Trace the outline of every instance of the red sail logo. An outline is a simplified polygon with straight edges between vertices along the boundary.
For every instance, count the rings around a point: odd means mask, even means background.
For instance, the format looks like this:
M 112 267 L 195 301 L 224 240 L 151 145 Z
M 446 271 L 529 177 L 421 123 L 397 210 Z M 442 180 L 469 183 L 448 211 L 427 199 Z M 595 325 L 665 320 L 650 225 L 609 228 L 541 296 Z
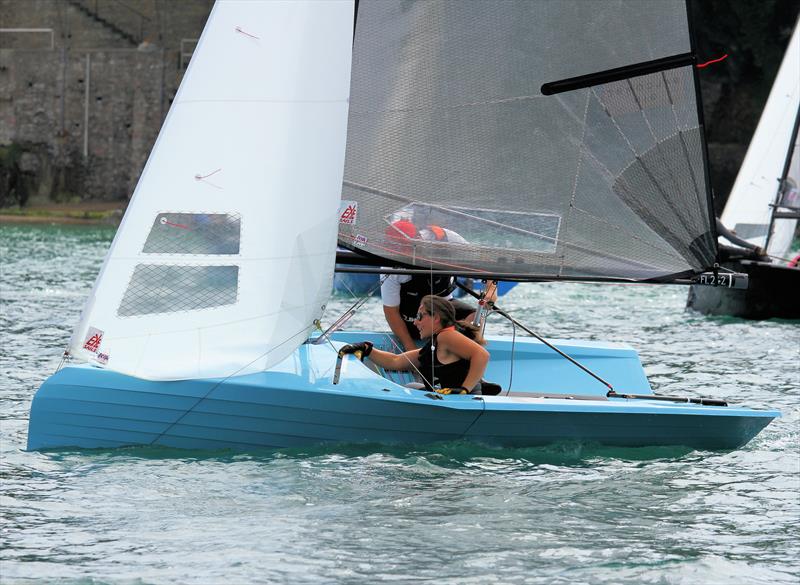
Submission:
M 83 348 L 93 353 L 97 353 L 103 338 L 103 332 L 95 328 L 90 327 L 87 333 L 83 346 Z
M 340 224 L 346 224 L 351 225 L 355 224 L 356 219 L 357 215 L 357 204 L 354 202 L 346 202 L 346 208 L 343 204 L 343 210 L 340 216 Z

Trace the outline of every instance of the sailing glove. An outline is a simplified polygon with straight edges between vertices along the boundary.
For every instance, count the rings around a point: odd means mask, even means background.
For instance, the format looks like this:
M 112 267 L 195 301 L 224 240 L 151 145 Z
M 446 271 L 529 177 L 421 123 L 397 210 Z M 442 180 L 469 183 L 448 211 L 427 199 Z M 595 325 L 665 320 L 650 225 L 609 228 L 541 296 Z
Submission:
M 441 388 L 435 389 L 436 393 L 445 395 L 454 394 L 469 394 L 468 390 L 465 387 L 461 386 L 454 388 Z
M 367 341 L 345 345 L 338 352 L 339 357 L 349 354 L 355 354 L 361 361 L 370 354 L 373 348 L 373 343 Z

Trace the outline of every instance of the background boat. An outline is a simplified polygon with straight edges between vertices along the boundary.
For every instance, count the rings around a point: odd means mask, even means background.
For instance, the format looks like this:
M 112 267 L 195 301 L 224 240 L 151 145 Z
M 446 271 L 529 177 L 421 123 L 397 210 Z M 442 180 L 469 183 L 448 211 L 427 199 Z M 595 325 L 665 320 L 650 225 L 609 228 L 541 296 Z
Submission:
M 775 318 L 800 319 L 800 269 L 796 258 L 800 251 L 794 239 L 800 213 L 800 150 L 798 129 L 800 125 L 800 25 L 796 25 L 757 128 L 721 218 L 722 225 L 733 231 L 736 241 L 728 244 L 723 270 L 748 273 L 750 284 L 748 290 L 735 290 L 722 287 L 690 287 L 686 306 L 703 313 L 758 319 Z

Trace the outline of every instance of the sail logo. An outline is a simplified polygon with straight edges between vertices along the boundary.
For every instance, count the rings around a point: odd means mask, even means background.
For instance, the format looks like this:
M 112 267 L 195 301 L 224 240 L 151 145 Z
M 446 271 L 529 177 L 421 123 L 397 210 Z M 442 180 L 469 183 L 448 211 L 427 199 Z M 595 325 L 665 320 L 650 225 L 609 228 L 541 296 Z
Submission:
M 104 332 L 90 326 L 88 330 L 83 346 L 83 348 L 93 353 L 97 353 L 102 340 Z
M 340 208 L 340 217 L 339 224 L 353 225 L 356 223 L 357 215 L 357 202 L 353 201 L 342 201 L 342 204 Z

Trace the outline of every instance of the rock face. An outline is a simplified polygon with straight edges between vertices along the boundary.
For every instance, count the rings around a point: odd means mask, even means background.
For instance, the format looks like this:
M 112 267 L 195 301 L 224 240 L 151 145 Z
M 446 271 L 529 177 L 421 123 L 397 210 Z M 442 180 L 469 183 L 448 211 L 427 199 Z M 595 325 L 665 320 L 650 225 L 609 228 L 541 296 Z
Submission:
M 81 199 L 108 201 L 129 199 L 176 90 L 195 44 L 210 10 L 213 0 L 128 0 L 124 3 L 113 0 L 0 0 L 0 79 L 0 207 Z M 14 29 L 44 29 L 36 31 Z
M 19 145 L 24 153 L 19 160 L 19 171 L 25 178 L 25 194 L 17 197 L 23 204 L 26 199 L 57 199 L 71 193 L 79 193 L 86 197 L 101 199 L 123 199 L 129 195 L 158 131 L 164 112 L 165 76 L 167 68 L 164 51 L 142 53 L 134 50 L 80 52 L 64 48 L 53 51 L 24 50 L 0 51 L 0 68 L 5 68 L 3 86 L 8 88 L 11 98 L 0 102 L 4 122 L 0 128 L 0 143 Z
M 77 200 L 123 200 L 130 197 L 211 8 L 214 0 L 0 0 L 0 79 L 0 206 Z M 719 209 L 732 185 L 781 58 L 800 4 L 793 0 L 708 0 L 695 6 L 700 58 L 714 58 L 721 52 L 730 52 L 730 60 L 702 71 L 701 78 L 713 186 Z M 753 47 L 759 47 L 761 57 L 753 58 Z M 13 29 L 42 29 L 38 33 Z

